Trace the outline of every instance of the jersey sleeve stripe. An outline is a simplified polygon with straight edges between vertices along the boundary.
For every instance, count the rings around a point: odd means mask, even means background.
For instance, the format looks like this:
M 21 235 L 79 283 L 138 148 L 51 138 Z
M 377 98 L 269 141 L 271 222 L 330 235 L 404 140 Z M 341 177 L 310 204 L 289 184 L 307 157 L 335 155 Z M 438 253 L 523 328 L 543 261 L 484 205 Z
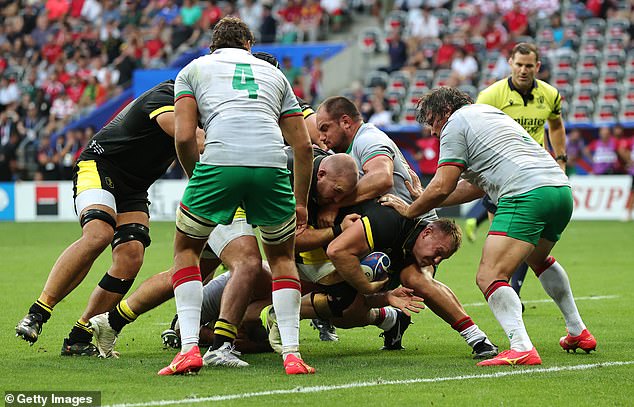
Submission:
M 301 110 L 302 109 L 292 109 L 282 113 L 280 118 L 283 118 L 297 116 L 302 116 L 303 114 Z
M 364 165 L 369 161 L 379 156 L 383 156 L 387 157 L 391 159 L 391 157 L 387 154 L 384 152 L 377 152 L 372 155 L 371 155 L 361 164 Z
M 371 225 L 368 217 L 366 216 L 365 216 L 361 218 L 362 224 L 364 228 L 365 233 L 366 241 L 370 250 L 374 250 L 374 243 Z
M 183 91 L 176 94 L 175 98 L 175 102 L 183 98 L 190 97 L 195 99 L 195 98 L 194 94 L 190 91 Z
M 458 159 L 443 159 L 445 160 L 440 160 L 438 163 L 438 167 L 449 165 L 457 166 L 461 168 L 466 168 L 466 163 L 464 160 Z
M 173 112 L 174 110 L 174 106 L 165 106 L 158 108 L 153 111 L 149 114 L 149 118 L 152 119 L 153 119 L 159 115 L 166 112 Z

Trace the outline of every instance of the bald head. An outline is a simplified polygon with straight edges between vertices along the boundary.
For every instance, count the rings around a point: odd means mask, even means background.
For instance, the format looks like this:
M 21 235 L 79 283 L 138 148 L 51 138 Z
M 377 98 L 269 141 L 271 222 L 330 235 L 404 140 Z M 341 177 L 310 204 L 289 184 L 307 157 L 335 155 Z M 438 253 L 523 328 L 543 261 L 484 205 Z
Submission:
M 321 162 L 317 174 L 317 186 L 318 200 L 320 204 L 328 204 L 338 202 L 353 191 L 356 186 L 358 178 L 358 169 L 356 163 L 352 157 L 346 154 L 339 153 L 325 157 Z

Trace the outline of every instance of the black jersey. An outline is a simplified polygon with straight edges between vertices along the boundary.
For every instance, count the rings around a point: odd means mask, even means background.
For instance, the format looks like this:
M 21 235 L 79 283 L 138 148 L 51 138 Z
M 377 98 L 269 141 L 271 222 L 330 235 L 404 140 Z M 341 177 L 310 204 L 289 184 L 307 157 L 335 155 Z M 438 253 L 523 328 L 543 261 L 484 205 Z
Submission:
M 345 215 L 352 213 L 360 214 L 366 241 L 371 252 L 377 251 L 385 253 L 390 257 L 391 263 L 390 270 L 397 273 L 405 267 L 415 262 L 411 251 L 418 235 L 429 224 L 421 218 L 411 219 L 402 216 L 393 208 L 382 205 L 373 199 L 341 210 L 336 222 L 340 223 Z
M 325 157 L 332 154 L 314 146 L 313 148 L 313 170 L 311 184 L 308 196 L 307 210 L 308 212 L 308 219 L 307 224 L 316 228 L 318 209 L 317 175 L 321 162 Z M 293 174 L 293 164 L 294 166 L 293 152 L 290 147 L 286 147 L 285 151 L 287 155 L 287 167 L 290 172 L 291 185 L 293 186 L 294 179 Z
M 118 114 L 90 140 L 85 150 L 80 155 L 79 160 L 104 160 L 119 172 L 129 185 L 143 189 L 147 189 L 155 181 L 162 176 L 176 157 L 174 139 L 161 128 L 156 119 L 162 113 L 174 111 L 174 80 L 168 80 L 157 85 L 144 93 L 129 104 Z
M 311 105 L 301 98 L 296 96 L 296 98 L 299 104 L 303 114 L 304 119 L 305 119 L 314 114 L 315 114 L 315 112 Z

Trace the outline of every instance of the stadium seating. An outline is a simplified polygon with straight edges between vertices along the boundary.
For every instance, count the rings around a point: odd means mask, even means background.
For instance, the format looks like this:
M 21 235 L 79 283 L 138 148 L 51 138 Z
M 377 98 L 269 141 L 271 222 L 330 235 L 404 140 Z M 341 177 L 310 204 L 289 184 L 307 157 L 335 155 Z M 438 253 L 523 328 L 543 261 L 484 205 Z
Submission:
M 622 123 L 634 123 L 634 101 L 627 100 L 622 103 L 622 105 L 619 114 L 619 121 Z
M 568 120 L 573 123 L 578 124 L 588 124 L 592 123 L 594 107 L 594 103 L 591 101 L 583 101 L 577 100 L 572 103 L 568 116 Z
M 614 125 L 618 120 L 619 111 L 620 107 L 618 101 L 599 100 L 593 116 L 593 122 L 598 125 Z

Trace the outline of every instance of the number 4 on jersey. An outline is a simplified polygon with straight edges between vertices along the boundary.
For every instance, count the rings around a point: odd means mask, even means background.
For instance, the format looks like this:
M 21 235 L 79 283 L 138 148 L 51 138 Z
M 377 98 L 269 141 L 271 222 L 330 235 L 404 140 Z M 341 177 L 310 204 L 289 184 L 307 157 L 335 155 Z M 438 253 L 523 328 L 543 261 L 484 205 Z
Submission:
M 236 64 L 236 68 L 234 73 L 232 85 L 234 89 L 241 90 L 247 90 L 249 95 L 249 99 L 257 99 L 258 96 L 257 91 L 259 88 L 258 84 L 254 81 L 253 72 L 250 64 Z

